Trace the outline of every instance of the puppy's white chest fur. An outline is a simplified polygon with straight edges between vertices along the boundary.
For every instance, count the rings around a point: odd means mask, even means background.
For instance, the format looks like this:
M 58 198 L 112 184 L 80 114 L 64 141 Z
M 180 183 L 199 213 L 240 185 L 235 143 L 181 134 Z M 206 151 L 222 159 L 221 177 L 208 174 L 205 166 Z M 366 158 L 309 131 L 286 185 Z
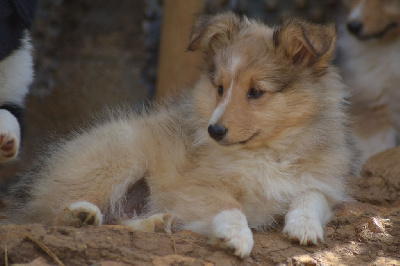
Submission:
M 266 149 L 255 152 L 253 151 L 239 151 L 236 153 L 228 153 L 218 154 L 221 168 L 217 170 L 220 181 L 225 184 L 225 188 L 235 192 L 236 199 L 243 205 L 250 227 L 254 228 L 267 227 L 272 225 L 275 221 L 275 216 L 284 215 L 287 211 L 288 205 L 292 198 L 308 188 L 312 184 L 302 181 L 298 171 L 294 165 L 296 158 L 281 159 L 272 155 Z

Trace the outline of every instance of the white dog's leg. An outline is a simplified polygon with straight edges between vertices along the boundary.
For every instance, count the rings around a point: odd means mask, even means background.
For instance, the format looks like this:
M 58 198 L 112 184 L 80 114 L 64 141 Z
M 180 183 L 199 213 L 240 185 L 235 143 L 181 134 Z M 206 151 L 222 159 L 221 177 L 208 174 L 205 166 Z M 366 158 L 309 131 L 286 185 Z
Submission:
M 254 244 L 253 236 L 248 224 L 246 217 L 239 209 L 231 209 L 222 211 L 215 216 L 212 221 L 211 225 L 213 233 L 213 237 L 220 241 L 221 247 L 230 248 L 234 249 L 234 254 L 243 258 L 250 255 L 252 249 Z
M 95 205 L 89 202 L 85 201 L 79 201 L 69 205 L 56 216 L 54 223 L 57 225 L 63 225 L 79 227 L 90 225 L 98 226 L 102 225 L 103 221 L 103 216 L 99 208 Z
M 17 156 L 20 142 L 20 127 L 16 117 L 12 115 L 9 111 L 0 108 L 0 162 L 5 162 L 13 159 Z
M 283 230 L 283 233 L 288 235 L 290 239 L 298 240 L 302 245 L 313 244 L 318 244 L 318 241 L 323 241 L 323 228 L 327 222 L 328 222 L 332 215 L 331 209 L 324 195 L 317 191 L 313 190 L 302 194 L 294 199 L 290 205 L 289 210 L 285 218 L 285 226 Z

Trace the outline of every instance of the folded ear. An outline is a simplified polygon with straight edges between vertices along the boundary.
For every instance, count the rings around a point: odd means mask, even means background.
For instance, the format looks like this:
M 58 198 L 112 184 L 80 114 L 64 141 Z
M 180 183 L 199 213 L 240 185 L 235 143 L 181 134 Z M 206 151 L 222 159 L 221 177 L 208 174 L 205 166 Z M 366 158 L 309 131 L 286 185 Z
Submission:
M 188 50 L 191 51 L 199 50 L 206 53 L 211 54 L 217 50 L 225 46 L 233 39 L 238 35 L 239 31 L 249 23 L 246 18 L 242 19 L 238 17 L 238 16 L 231 12 L 226 12 L 218 15 L 212 16 L 207 15 L 199 17 L 196 21 L 192 29 Z
M 313 67 L 318 70 L 324 71 L 333 58 L 337 39 L 336 27 L 334 23 L 323 25 L 309 23 L 305 21 L 297 19 L 291 19 L 283 22 L 281 26 L 274 31 L 274 37 L 275 47 L 282 52 L 291 60 L 293 64 L 304 67 Z

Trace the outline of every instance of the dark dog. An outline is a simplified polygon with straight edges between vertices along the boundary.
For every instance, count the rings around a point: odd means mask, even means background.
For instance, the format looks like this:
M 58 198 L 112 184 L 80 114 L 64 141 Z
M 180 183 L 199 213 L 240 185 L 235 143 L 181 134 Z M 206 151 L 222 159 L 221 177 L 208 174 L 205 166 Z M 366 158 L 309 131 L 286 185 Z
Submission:
M 21 141 L 21 122 L 25 97 L 28 92 L 28 88 L 32 81 L 33 77 L 33 65 L 31 53 L 32 49 L 30 42 L 29 28 L 31 26 L 35 9 L 35 0 L 0 0 L 0 163 L 14 159 L 18 155 L 18 151 Z

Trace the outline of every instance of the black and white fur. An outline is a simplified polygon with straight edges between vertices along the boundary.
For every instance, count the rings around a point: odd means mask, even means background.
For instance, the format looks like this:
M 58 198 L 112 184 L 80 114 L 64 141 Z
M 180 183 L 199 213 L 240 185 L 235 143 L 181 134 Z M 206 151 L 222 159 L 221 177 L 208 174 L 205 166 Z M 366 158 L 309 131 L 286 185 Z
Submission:
M 35 0 L 0 0 L 0 162 L 4 162 L 9 161 L 17 157 L 21 141 L 22 117 L 24 106 L 24 100 L 33 79 L 33 72 L 32 47 L 30 43 L 30 38 L 29 29 L 32 23 L 35 7 Z

